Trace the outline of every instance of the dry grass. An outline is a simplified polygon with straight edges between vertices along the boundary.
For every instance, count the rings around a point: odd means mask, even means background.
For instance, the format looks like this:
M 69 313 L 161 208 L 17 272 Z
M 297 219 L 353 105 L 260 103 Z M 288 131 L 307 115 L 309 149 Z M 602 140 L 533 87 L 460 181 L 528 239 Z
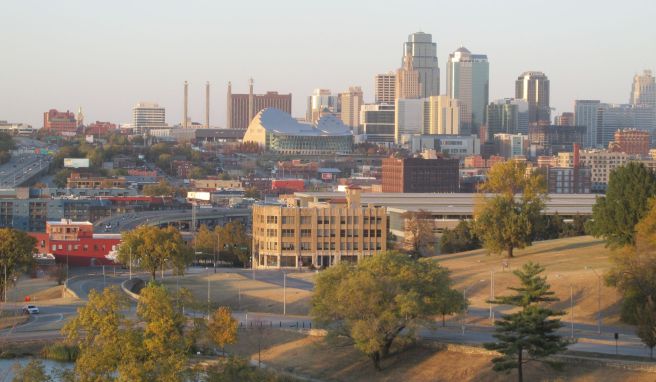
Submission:
M 515 258 L 508 259 L 509 269 L 505 270 L 501 266 L 505 258 L 498 255 L 489 255 L 484 249 L 435 257 L 442 265 L 450 269 L 457 288 L 462 291 L 467 286 L 467 296 L 473 307 L 484 308 L 490 306 L 485 302 L 490 296 L 490 285 L 491 271 L 494 271 L 496 296 L 509 293 L 507 286 L 517 286 L 517 279 L 511 272 L 529 261 L 538 262 L 546 268 L 545 274 L 554 291 L 561 301 L 553 305 L 558 309 L 567 310 L 569 320 L 570 290 L 572 284 L 574 300 L 574 318 L 575 322 L 595 323 L 598 303 L 598 279 L 592 269 L 602 276 L 611 266 L 609 259 L 610 250 L 604 247 L 603 241 L 589 236 L 584 236 L 540 242 L 523 250 L 516 251 Z M 613 288 L 605 286 L 602 279 L 601 292 L 601 310 L 604 324 L 620 325 L 619 316 L 620 294 Z
M 241 331 L 238 344 L 227 347 L 227 351 L 258 360 L 258 341 L 262 346 L 261 359 L 263 363 L 272 367 L 299 375 L 326 381 L 362 382 L 367 381 L 401 381 L 408 382 L 439 381 L 507 381 L 516 379 L 516 373 L 507 374 L 494 372 L 491 368 L 491 356 L 439 350 L 417 346 L 392 356 L 382 362 L 383 372 L 375 371 L 369 359 L 347 344 L 329 344 L 321 337 L 307 337 L 300 334 L 275 330 L 270 330 L 263 333 L 254 331 Z M 656 374 L 630 372 L 612 368 L 566 365 L 562 371 L 557 371 L 538 364 L 528 364 L 525 370 L 525 380 L 530 381 L 628 381 L 644 382 L 656 380 Z
M 234 310 L 281 314 L 283 310 L 283 287 L 256 280 L 252 280 L 244 276 L 233 273 L 218 273 L 209 275 L 210 283 L 210 300 L 212 306 L 229 306 Z M 177 286 L 189 289 L 198 304 L 207 304 L 207 287 L 208 275 L 187 276 L 178 280 L 171 278 L 165 279 L 164 283 L 175 296 Z M 311 292 L 288 287 L 286 293 L 287 313 L 294 315 L 308 315 Z

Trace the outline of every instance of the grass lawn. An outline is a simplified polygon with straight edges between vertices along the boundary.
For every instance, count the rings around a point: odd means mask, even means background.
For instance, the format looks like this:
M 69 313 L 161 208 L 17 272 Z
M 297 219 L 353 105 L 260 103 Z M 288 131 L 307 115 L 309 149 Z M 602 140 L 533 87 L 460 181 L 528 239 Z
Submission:
M 561 301 L 553 305 L 558 309 L 567 310 L 567 316 L 563 318 L 569 320 L 570 292 L 570 285 L 572 285 L 574 305 L 574 322 L 596 323 L 596 318 L 598 303 L 598 279 L 593 270 L 602 276 L 611 266 L 609 256 L 611 251 L 604 247 L 604 241 L 588 236 L 545 241 L 515 252 L 515 257 L 510 259 L 497 255 L 489 255 L 484 249 L 454 254 L 437 256 L 433 259 L 451 270 L 456 288 L 461 291 L 467 286 L 467 295 L 472 307 L 485 308 L 489 306 L 485 301 L 490 298 L 490 286 L 491 272 L 494 271 L 495 295 L 509 294 L 507 286 L 515 286 L 519 283 L 511 271 L 519 268 L 528 261 L 538 262 L 546 268 L 545 274 L 557 296 Z M 601 292 L 601 305 L 603 324 L 619 325 L 619 316 L 620 295 L 614 288 L 605 286 L 602 279 Z M 506 259 L 510 268 L 504 270 L 502 264 Z
M 262 345 L 261 360 L 264 364 L 281 370 L 324 381 L 348 381 L 353 382 L 376 381 L 402 381 L 406 382 L 441 381 L 500 381 L 516 380 L 516 374 L 495 373 L 491 363 L 492 355 L 470 354 L 457 351 L 439 350 L 418 346 L 394 355 L 382 362 L 383 371 L 379 372 L 374 369 L 370 360 L 348 344 L 328 344 L 323 337 L 310 337 L 297 333 L 275 330 L 261 332 L 250 330 L 240 331 L 238 344 L 227 346 L 226 350 L 254 360 L 258 360 L 258 343 Z M 565 365 L 561 372 L 536 363 L 530 363 L 525 368 L 525 381 L 551 381 L 556 380 L 579 381 L 634 381 L 638 382 L 655 381 L 656 374 L 632 372 L 612 368 L 575 365 Z
M 209 275 L 210 287 L 210 299 L 212 307 L 230 306 L 233 310 L 281 314 L 283 310 L 283 287 L 256 280 L 234 273 L 218 273 Z M 177 286 L 189 289 L 197 303 L 204 308 L 207 302 L 208 274 L 186 276 L 178 280 L 174 277 L 166 278 L 163 282 L 175 297 Z M 287 313 L 294 315 L 308 315 L 311 292 L 288 287 L 286 293 Z

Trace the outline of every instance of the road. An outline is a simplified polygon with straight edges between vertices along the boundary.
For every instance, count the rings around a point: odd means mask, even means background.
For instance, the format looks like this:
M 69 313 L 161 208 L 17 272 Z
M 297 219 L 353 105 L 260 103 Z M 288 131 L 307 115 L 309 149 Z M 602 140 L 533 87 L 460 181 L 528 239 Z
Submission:
M 11 160 L 0 167 L 0 188 L 14 188 L 28 182 L 33 178 L 47 171 L 51 159 L 49 156 L 33 154 L 22 154 L 18 155 L 12 155 Z
M 68 304 L 49 306 L 40 306 L 41 314 L 32 316 L 27 323 L 0 331 L 0 340 L 15 340 L 20 341 L 49 338 L 61 338 L 60 330 L 63 325 L 76 311 L 79 306 L 83 305 L 92 289 L 101 290 L 106 286 L 118 285 L 128 278 L 126 274 L 120 274 L 116 276 L 109 272 L 103 277 L 102 272 L 99 268 L 92 269 L 88 268 L 81 270 L 69 280 L 69 287 L 83 300 Z M 630 330 L 623 328 L 602 327 L 602 333 L 598 334 L 596 325 L 575 323 L 574 337 L 578 341 L 568 346 L 569 350 L 589 353 L 616 354 L 645 357 L 649 355 L 648 350 Z M 435 327 L 419 330 L 420 336 L 426 339 L 433 339 L 441 341 L 476 345 L 493 341 L 493 327 L 470 324 L 471 320 L 482 317 L 489 317 L 489 311 L 485 309 L 477 309 L 469 308 L 467 323 L 463 328 L 462 317 L 452 318 L 446 321 L 446 327 L 441 327 L 441 322 L 436 322 Z M 243 327 L 261 326 L 267 327 L 308 328 L 312 325 L 310 317 L 248 312 L 233 312 Z M 282 287 L 282 271 L 257 271 L 254 275 L 256 279 Z M 287 276 L 287 286 L 307 290 L 312 290 L 312 283 Z M 251 270 L 235 269 L 220 269 L 221 272 L 232 272 L 252 277 Z M 559 334 L 564 337 L 569 337 L 571 333 L 569 322 L 563 321 L 564 327 L 559 330 Z M 189 274 L 196 274 L 206 271 L 202 268 L 191 268 Z M 186 312 L 192 316 L 205 316 L 207 312 Z M 620 334 L 616 350 L 613 336 L 616 331 Z M 129 310 L 133 311 L 134 302 Z M 497 319 L 501 315 L 497 310 Z
M 127 230 L 131 230 L 140 225 L 156 225 L 179 221 L 191 221 L 192 215 L 191 208 L 182 210 L 170 210 L 146 211 L 135 213 L 121 214 L 102 219 L 95 223 L 95 228 L 97 232 L 117 233 Z M 249 217 L 252 212 L 248 209 L 214 208 L 197 208 L 197 218 L 199 222 L 203 219 L 220 219 L 226 217 Z

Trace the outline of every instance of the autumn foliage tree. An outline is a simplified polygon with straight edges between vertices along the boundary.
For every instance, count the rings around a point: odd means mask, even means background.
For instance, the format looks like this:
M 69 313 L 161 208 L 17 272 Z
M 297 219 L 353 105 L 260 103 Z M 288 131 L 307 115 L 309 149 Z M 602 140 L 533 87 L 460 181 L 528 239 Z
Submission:
M 413 256 L 417 257 L 434 254 L 434 247 L 436 240 L 433 230 L 433 220 L 431 214 L 423 210 L 406 212 L 402 216 L 405 221 L 405 246 Z
M 512 160 L 494 165 L 488 173 L 487 179 L 481 188 L 482 192 L 491 193 L 492 195 L 481 194 L 474 212 L 476 234 L 481 240 L 485 248 L 494 253 L 506 252 L 508 257 L 513 257 L 513 253 L 516 248 L 524 248 L 532 243 L 533 231 L 535 223 L 540 217 L 546 195 L 546 186 L 543 175 L 539 172 L 529 172 L 525 163 Z
M 208 333 L 214 343 L 215 343 L 223 349 L 226 344 L 232 344 L 237 341 L 238 321 L 232 317 L 232 312 L 230 308 L 222 306 L 215 310 L 208 325 Z
M 0 279 L 0 298 L 4 298 L 5 280 L 4 273 L 6 269 L 6 278 L 7 282 L 13 281 L 14 276 L 20 272 L 25 271 L 34 264 L 33 255 L 36 243 L 36 239 L 24 232 L 9 228 L 0 228 L 0 274 L 4 275 Z

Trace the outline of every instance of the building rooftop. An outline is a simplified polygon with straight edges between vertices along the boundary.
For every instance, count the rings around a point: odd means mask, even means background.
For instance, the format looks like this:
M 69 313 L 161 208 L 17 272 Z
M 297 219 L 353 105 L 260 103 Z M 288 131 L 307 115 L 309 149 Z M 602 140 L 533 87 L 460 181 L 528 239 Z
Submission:
M 347 126 L 343 124 L 341 120 L 332 115 L 323 115 L 314 125 L 312 124 L 299 122 L 290 116 L 291 115 L 276 108 L 266 108 L 258 113 L 254 118 L 250 125 L 258 124 L 268 131 L 278 134 L 284 135 L 307 136 L 335 136 L 352 135 L 351 129 Z

